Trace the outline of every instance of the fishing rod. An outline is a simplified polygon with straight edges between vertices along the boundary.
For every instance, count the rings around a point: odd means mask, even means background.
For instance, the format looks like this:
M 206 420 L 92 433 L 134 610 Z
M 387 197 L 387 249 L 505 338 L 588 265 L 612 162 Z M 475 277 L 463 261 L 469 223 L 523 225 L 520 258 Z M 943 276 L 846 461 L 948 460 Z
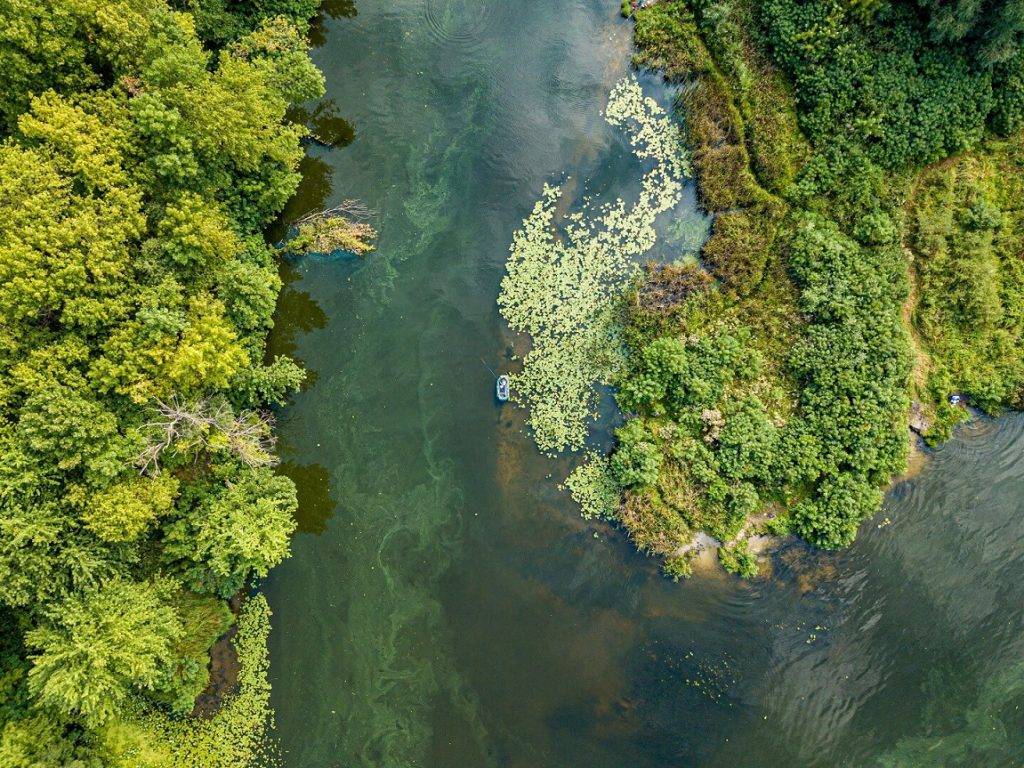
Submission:
M 495 371 L 486 363 L 482 357 L 479 358 L 481 362 L 493 376 L 497 377 L 497 375 Z

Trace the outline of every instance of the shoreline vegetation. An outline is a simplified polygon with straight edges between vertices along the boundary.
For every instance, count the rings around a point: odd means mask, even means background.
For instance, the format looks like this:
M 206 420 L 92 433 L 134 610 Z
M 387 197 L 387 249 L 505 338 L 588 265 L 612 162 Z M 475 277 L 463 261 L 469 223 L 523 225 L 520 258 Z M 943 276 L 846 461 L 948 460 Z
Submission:
M 702 207 L 715 218 L 699 260 L 650 265 L 620 296 L 610 344 L 623 359 L 610 379 L 625 420 L 609 457 L 589 453 L 565 483 L 587 516 L 604 517 L 624 528 L 638 548 L 662 558 L 666 574 L 676 579 L 691 574 L 693 557 L 710 541 L 725 569 L 749 578 L 757 573 L 756 545 L 766 536 L 797 535 L 813 546 L 832 550 L 852 543 L 859 525 L 880 510 L 885 486 L 904 471 L 918 436 L 931 446 L 946 439 L 972 406 L 990 414 L 1021 406 L 1024 393 L 1024 277 L 1021 218 L 1024 100 L 1022 24 L 1003 2 L 984 14 L 974 6 L 898 1 L 849 4 L 830 0 L 662 0 L 622 9 L 634 18 L 635 66 L 660 72 L 679 87 L 678 103 Z
M 41 3 L 0 2 L 0 276 L 0 765 L 13 767 L 72 765 L 135 768 L 236 768 L 272 758 L 266 642 L 271 611 L 251 585 L 287 556 L 297 505 L 295 484 L 277 471 L 272 411 L 303 383 L 304 371 L 286 355 L 267 356 L 266 343 L 280 286 L 279 259 L 284 250 L 343 248 L 364 254 L 374 233 L 353 204 L 303 219 L 294 241 L 276 249 L 262 235 L 296 189 L 307 129 L 288 120 L 290 106 L 323 95 L 323 77 L 310 61 L 306 36 L 319 0 L 270 0 L 226 3 L 219 0 L 52 0 Z M 209 687 L 212 646 L 227 660 L 220 687 Z

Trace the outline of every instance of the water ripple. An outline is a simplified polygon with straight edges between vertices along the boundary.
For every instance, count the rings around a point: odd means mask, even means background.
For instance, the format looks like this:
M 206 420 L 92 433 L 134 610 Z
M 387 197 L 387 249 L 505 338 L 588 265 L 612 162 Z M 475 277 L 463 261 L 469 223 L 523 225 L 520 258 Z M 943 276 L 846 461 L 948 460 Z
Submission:
M 501 3 L 478 0 L 425 0 L 424 11 L 427 32 L 432 40 L 445 48 L 447 52 L 471 52 L 481 49 L 491 35 L 497 24 Z

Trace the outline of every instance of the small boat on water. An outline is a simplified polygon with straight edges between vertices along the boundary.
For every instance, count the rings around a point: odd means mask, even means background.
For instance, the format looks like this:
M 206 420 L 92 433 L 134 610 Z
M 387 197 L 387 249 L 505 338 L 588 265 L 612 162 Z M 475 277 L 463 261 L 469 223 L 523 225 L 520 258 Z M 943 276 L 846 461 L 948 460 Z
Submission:
M 498 401 L 505 402 L 509 400 L 510 392 L 510 384 L 509 377 L 503 374 L 497 377 L 496 384 L 496 394 Z

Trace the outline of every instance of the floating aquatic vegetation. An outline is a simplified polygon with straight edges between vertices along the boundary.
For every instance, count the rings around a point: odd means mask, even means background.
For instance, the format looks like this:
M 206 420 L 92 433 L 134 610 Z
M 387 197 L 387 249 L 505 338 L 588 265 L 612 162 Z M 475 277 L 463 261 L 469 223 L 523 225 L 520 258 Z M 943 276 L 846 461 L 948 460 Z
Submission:
M 607 458 L 592 451 L 567 477 L 564 484 L 580 507 L 582 516 L 586 519 L 601 518 L 611 520 L 615 518 L 621 500 L 622 490 L 611 474 Z
M 682 179 L 690 172 L 677 127 L 654 100 L 644 95 L 636 78 L 626 77 L 612 89 L 605 114 L 607 121 L 627 134 L 634 156 L 653 165 L 643 176 L 639 198 L 631 208 L 623 200 L 567 215 L 560 230 L 554 226 L 555 208 L 562 190 L 547 185 L 532 212 L 514 236 L 498 301 L 503 315 L 514 330 L 530 334 L 533 348 L 526 354 L 522 372 L 512 377 L 513 401 L 530 409 L 528 420 L 539 448 L 546 453 L 581 448 L 597 406 L 596 383 L 608 382 L 622 359 L 613 314 L 614 300 L 640 267 L 638 258 L 651 249 L 657 240 L 653 224 L 657 215 L 676 206 L 682 193 Z
M 264 596 L 259 593 L 245 602 L 238 620 L 238 631 L 233 641 L 238 654 L 240 667 L 238 691 L 225 700 L 219 711 L 210 719 L 194 717 L 178 718 L 159 711 L 152 711 L 139 718 L 139 724 L 160 736 L 159 740 L 170 745 L 173 756 L 170 765 L 174 768 L 248 768 L 254 764 L 271 765 L 276 763 L 274 745 L 268 738 L 268 728 L 273 726 L 270 704 L 270 684 L 267 678 L 269 655 L 267 644 L 270 628 L 270 608 Z

